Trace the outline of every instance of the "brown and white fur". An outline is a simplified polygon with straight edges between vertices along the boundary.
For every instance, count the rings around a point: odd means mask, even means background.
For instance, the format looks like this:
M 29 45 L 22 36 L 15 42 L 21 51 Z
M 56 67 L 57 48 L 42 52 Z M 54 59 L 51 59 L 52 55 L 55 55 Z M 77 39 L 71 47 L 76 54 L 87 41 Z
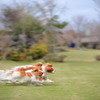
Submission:
M 43 65 L 40 63 L 34 63 L 36 64 L 21 66 L 17 66 L 10 70 L 2 71 L 4 70 L 0 71 L 3 73 L 0 75 L 0 81 L 3 83 L 11 83 L 15 84 L 26 83 L 24 82 L 29 83 L 27 84 L 31 86 L 32 85 L 43 85 L 39 83 L 46 82 L 54 82 L 52 81 L 51 80 L 47 78 L 47 74 L 50 73 L 54 73 L 54 70 L 51 64 L 47 63 L 49 64 Z
M 55 82 L 47 78 L 47 75 L 50 73 L 55 73 L 55 71 L 52 65 L 53 64 L 48 63 L 47 64 L 42 66 L 43 75 L 42 76 L 42 81 L 47 82 L 51 82 L 49 83 L 53 82 Z
M 2 73 L 0 76 L 0 81 L 3 83 L 10 83 L 15 84 L 28 83 L 28 85 L 43 85 L 38 83 L 42 82 L 37 78 L 42 77 L 43 73 L 44 72 L 40 70 L 36 67 L 35 67 L 31 69 L 26 69 L 22 67 L 17 68 L 19 67 L 15 68 L 12 70 L 7 70 L 3 72 Z

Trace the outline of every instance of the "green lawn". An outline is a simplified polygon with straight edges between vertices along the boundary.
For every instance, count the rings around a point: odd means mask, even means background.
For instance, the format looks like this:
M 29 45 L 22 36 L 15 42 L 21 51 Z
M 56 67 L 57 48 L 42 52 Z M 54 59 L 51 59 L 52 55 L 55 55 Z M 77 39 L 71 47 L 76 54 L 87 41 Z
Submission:
M 64 63 L 52 63 L 56 71 L 56 73 L 54 74 L 49 74 L 47 77 L 56 82 L 52 83 L 45 83 L 44 86 L 39 86 L 33 87 L 17 85 L 16 86 L 12 85 L 6 85 L 0 84 L 0 100 L 100 100 L 100 62 L 95 60 L 94 57 L 95 55 L 100 54 L 100 51 L 96 50 L 86 50 L 80 51 L 75 50 L 71 50 L 62 53 L 60 54 L 67 55 L 67 56 Z M 4 69 L 11 68 L 16 65 L 24 65 L 29 64 L 35 62 L 41 61 L 44 63 L 42 60 L 37 60 L 39 61 L 27 62 L 22 62 L 4 61 L 0 61 L 0 69 Z

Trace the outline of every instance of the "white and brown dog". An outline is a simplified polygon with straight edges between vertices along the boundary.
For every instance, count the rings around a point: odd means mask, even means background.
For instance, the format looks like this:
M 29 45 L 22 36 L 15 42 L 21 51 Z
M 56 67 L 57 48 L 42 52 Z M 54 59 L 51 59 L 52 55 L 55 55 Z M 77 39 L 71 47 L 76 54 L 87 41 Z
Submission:
M 42 66 L 43 75 L 42 76 L 42 81 L 45 82 L 50 82 L 50 83 L 54 81 L 51 81 L 51 80 L 47 78 L 47 74 L 50 73 L 54 73 L 55 72 L 53 67 L 52 64 L 48 63 L 47 64 Z
M 29 83 L 27 84 L 31 86 L 34 85 L 43 85 L 39 83 L 46 82 L 54 82 L 52 81 L 51 80 L 47 78 L 47 74 L 50 73 L 54 73 L 54 70 L 51 64 L 47 63 L 49 64 L 43 65 L 40 63 L 34 63 L 36 64 L 21 66 L 17 66 L 10 70 L 2 71 L 4 70 L 0 71 L 1 73 L 0 77 L 0 81 L 3 83 L 11 83 L 15 84 L 26 83 L 24 82 Z
M 38 78 L 41 77 L 42 77 L 43 73 L 42 71 L 37 68 L 35 68 L 31 70 L 26 70 L 22 67 L 20 68 L 19 68 L 15 70 L 8 70 L 4 72 L 0 75 L 0 81 L 3 83 L 8 83 L 17 84 L 28 83 L 28 85 L 36 85 L 36 83 L 40 83 L 39 82 Z

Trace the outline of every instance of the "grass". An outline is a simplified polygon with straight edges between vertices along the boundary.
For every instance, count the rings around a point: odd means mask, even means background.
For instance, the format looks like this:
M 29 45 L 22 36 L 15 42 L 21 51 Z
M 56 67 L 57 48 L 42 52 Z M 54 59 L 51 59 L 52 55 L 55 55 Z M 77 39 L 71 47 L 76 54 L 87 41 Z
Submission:
M 56 73 L 54 74 L 49 74 L 48 77 L 49 78 L 55 82 L 51 84 L 49 83 L 45 83 L 44 86 L 40 86 L 32 87 L 21 85 L 6 85 L 0 84 L 0 100 L 41 100 L 39 99 L 44 100 L 100 100 L 100 62 L 95 60 L 94 56 L 98 54 L 100 54 L 100 51 L 98 50 L 86 50 L 80 51 L 74 50 L 70 50 L 62 53 L 60 54 L 67 55 L 67 56 L 64 63 L 52 63 L 56 71 Z M 0 61 L 0 69 L 6 69 L 11 68 L 16 65 L 24 65 L 29 64 L 35 62 L 41 61 L 44 62 L 41 60 L 36 60 L 38 61 L 28 62 L 23 62 L 5 61 Z

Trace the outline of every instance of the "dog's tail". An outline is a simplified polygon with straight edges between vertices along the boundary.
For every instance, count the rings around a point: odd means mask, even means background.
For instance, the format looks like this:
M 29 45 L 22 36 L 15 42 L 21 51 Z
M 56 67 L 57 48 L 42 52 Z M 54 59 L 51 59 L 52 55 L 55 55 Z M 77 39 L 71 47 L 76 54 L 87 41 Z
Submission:
M 4 70 L 0 70 L 0 76 L 3 72 L 4 74 Z

